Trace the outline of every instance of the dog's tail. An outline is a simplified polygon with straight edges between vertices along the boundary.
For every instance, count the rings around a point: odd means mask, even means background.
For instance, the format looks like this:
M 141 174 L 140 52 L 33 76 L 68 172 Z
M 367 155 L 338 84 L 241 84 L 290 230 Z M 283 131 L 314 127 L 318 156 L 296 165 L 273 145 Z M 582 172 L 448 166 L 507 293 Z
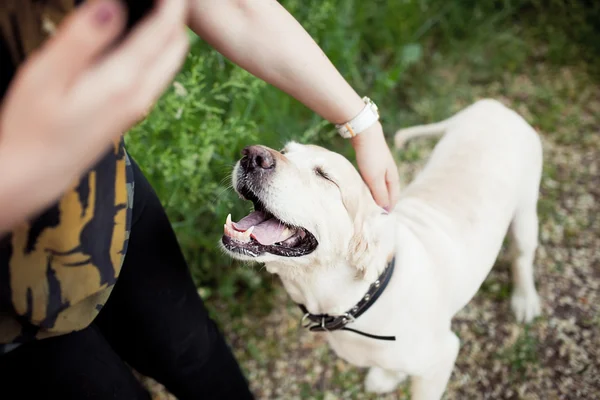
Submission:
M 428 137 L 441 136 L 445 132 L 452 117 L 450 118 L 439 122 L 405 128 L 397 131 L 394 138 L 396 148 L 400 149 L 410 140 L 417 137 Z

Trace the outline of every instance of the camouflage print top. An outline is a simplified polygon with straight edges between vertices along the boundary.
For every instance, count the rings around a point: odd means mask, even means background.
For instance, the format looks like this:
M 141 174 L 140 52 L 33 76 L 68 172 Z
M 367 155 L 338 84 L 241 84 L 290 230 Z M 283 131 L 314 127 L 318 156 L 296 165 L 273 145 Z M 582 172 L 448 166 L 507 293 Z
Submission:
M 59 201 L 36 219 L 22 224 L 0 239 L 0 354 L 28 341 L 64 334 L 85 328 L 91 323 L 107 299 L 120 271 L 126 250 L 130 225 L 133 190 L 133 173 L 123 144 L 120 140 L 105 157 L 67 191 Z M 62 17 L 75 7 L 75 0 L 0 0 L 0 96 L 14 73 L 14 67 L 22 62 L 51 33 Z

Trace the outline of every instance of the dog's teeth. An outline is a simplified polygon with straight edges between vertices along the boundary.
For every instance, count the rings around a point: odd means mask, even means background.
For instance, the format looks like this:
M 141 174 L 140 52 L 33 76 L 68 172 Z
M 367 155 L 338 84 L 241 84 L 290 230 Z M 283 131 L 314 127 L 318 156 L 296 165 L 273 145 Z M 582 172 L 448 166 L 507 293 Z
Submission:
M 251 237 L 250 236 L 253 230 L 254 230 L 254 226 L 243 232 L 235 232 L 238 234 L 238 238 L 240 241 L 245 243 L 250 242 Z
M 251 235 L 255 227 L 253 226 L 243 232 L 238 231 L 234 228 L 232 223 L 231 214 L 229 214 L 226 219 L 226 223 L 224 225 L 224 234 L 238 241 L 243 243 L 247 243 L 251 241 Z
M 235 240 L 243 243 L 247 243 L 251 240 L 250 236 L 253 230 L 254 230 L 254 226 L 244 232 L 240 232 L 234 229 L 233 229 L 232 225 L 225 224 L 224 227 L 224 234 L 229 237 L 235 239 Z
M 224 227 L 224 234 L 229 237 L 234 239 L 237 238 L 237 232 L 229 225 L 225 224 Z
M 249 242 L 249 240 L 245 235 L 244 233 L 238 232 L 238 240 L 243 243 Z

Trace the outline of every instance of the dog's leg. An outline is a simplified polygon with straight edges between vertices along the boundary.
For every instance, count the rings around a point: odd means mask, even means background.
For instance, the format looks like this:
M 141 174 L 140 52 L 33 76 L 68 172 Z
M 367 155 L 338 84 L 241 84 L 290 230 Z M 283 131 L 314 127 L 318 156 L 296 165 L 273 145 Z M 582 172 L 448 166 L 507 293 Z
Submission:
M 394 371 L 386 370 L 376 367 L 371 367 L 365 380 L 365 388 L 367 392 L 377 393 L 382 394 L 391 392 L 395 390 L 399 384 L 405 380 L 407 376 L 405 373 Z
M 511 243 L 510 252 L 513 258 L 512 265 L 513 292 L 511 299 L 511 307 L 516 317 L 519 322 L 530 322 L 541 313 L 539 297 L 536 290 L 534 281 L 533 266 L 534 258 L 538 243 L 538 220 L 535 205 L 517 210 L 510 229 Z
M 411 383 L 411 398 L 414 400 L 439 400 L 442 396 L 445 390 L 455 364 L 459 349 L 459 339 L 454 333 L 449 331 L 442 341 L 432 344 L 431 363 L 432 367 L 427 373 L 420 376 L 413 376 Z

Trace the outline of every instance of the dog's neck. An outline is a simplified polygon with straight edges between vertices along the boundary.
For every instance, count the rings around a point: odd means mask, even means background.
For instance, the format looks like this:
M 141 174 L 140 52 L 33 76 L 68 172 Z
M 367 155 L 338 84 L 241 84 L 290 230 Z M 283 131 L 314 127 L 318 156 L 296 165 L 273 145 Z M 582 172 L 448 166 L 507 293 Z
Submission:
M 324 269 L 309 276 L 304 276 L 299 279 L 283 275 L 280 277 L 286 289 L 293 301 L 299 304 L 304 304 L 309 311 L 314 314 L 320 314 L 339 315 L 344 313 L 354 306 L 365 294 L 371 282 L 369 282 L 357 276 L 356 270 L 351 267 L 340 265 Z
M 340 315 L 352 308 L 367 292 L 370 286 L 385 269 L 395 254 L 395 229 L 379 229 L 374 228 L 361 233 L 368 235 L 365 239 L 369 243 L 352 243 L 353 238 L 349 242 L 349 247 L 355 246 L 364 247 L 352 250 L 352 256 L 340 255 L 337 259 L 318 260 L 309 266 L 298 268 L 293 271 L 284 266 L 279 268 L 267 265 L 267 269 L 278 274 L 293 301 L 300 304 L 304 304 L 310 313 L 319 314 Z

